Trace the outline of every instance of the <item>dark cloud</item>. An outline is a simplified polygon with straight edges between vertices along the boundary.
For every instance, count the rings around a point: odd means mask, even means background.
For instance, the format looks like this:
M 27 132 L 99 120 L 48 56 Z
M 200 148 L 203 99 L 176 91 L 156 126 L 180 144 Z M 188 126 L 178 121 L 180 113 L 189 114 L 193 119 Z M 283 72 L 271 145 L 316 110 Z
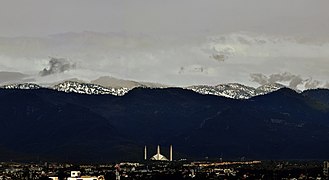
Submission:
M 211 56 L 210 57 L 217 61 L 221 62 L 226 60 L 228 57 L 226 55 L 220 54 L 214 54 Z
M 255 74 L 251 74 L 250 76 L 252 80 L 250 81 L 258 83 L 261 85 L 262 85 L 268 84 L 268 77 L 265 75 L 263 74 L 257 73 Z
M 49 68 L 44 68 L 40 73 L 41 76 L 45 76 L 53 74 L 62 73 L 69 70 L 77 68 L 75 63 L 72 63 L 67 60 L 63 58 L 55 58 L 51 57 L 49 61 Z
M 278 74 L 274 74 L 270 75 L 268 81 L 270 82 L 268 83 L 284 82 L 291 81 L 293 79 L 297 78 L 298 76 L 290 74 L 291 73 L 285 72 L 284 73 Z

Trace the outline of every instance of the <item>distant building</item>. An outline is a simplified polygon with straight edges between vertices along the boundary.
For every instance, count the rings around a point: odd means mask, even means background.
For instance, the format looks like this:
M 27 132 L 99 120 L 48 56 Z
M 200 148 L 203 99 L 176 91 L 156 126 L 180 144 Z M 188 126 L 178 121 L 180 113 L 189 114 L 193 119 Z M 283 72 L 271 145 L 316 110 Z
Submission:
M 160 147 L 158 144 L 157 150 L 157 154 L 156 154 L 150 158 L 152 159 L 150 160 L 161 161 L 172 161 L 172 156 L 173 158 L 172 152 L 173 154 L 172 149 L 172 145 L 170 146 L 170 150 L 169 154 L 170 158 L 169 159 L 165 157 L 165 156 L 160 153 Z M 146 147 L 145 145 L 144 159 L 146 159 L 147 158 Z
M 81 176 L 81 172 L 79 171 L 71 171 L 71 177 L 68 177 L 67 180 L 104 180 L 104 177 L 102 176 L 97 176 L 99 177 L 93 176 Z
M 329 173 L 328 175 L 329 167 L 329 162 L 328 161 L 324 161 L 323 172 L 324 176 L 328 177 Z

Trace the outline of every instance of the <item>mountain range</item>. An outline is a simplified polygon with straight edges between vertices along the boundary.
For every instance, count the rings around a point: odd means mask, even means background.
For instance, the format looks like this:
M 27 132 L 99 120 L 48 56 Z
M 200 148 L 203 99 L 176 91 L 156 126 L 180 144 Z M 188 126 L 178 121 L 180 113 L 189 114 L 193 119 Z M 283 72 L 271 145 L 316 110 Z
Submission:
M 149 157 L 155 153 L 156 144 L 161 144 L 163 155 L 169 155 L 164 148 L 173 143 L 174 148 L 174 158 L 201 159 L 205 157 L 213 158 L 236 159 L 243 157 L 250 159 L 325 159 L 329 158 L 327 151 L 329 147 L 329 90 L 325 89 L 308 90 L 300 93 L 284 87 L 269 93 L 248 98 L 237 99 L 218 96 L 201 94 L 188 89 L 180 88 L 151 88 L 141 87 L 133 88 L 123 95 L 102 94 L 102 90 L 92 86 L 95 90 L 83 94 L 72 91 L 65 92 L 30 84 L 23 86 L 12 86 L 0 89 L 0 135 L 2 139 L 0 143 L 0 160 L 41 160 L 79 162 L 105 162 L 119 160 L 141 160 L 143 156 L 143 148 L 146 144 L 149 148 Z M 232 83 L 229 88 L 235 87 Z M 251 93 L 252 89 L 246 88 Z
M 101 77 L 95 80 L 88 83 L 74 79 L 54 84 L 50 86 L 44 87 L 36 84 L 30 83 L 10 84 L 1 86 L 0 88 L 9 89 L 33 89 L 46 88 L 53 89 L 58 91 L 71 92 L 83 94 L 109 94 L 117 96 L 123 96 L 131 90 L 138 87 L 145 88 L 167 88 L 171 86 L 153 83 L 140 82 L 125 80 L 118 79 L 110 77 Z M 222 84 L 214 86 L 206 85 L 198 85 L 183 87 L 184 89 L 188 89 L 196 92 L 202 94 L 206 94 L 226 97 L 236 99 L 247 99 L 252 97 L 269 93 L 277 90 L 286 86 L 276 83 L 268 84 L 255 88 L 236 83 L 231 83 L 227 84 Z

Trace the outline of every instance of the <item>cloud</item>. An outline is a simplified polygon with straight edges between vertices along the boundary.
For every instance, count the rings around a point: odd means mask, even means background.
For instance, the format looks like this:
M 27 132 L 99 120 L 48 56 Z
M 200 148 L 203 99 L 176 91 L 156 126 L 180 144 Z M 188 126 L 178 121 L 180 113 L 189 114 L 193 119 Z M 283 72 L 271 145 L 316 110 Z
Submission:
M 312 80 L 312 78 L 311 78 L 307 80 L 306 79 L 305 88 L 308 89 L 313 89 L 318 88 L 321 83 L 320 81 L 316 80 Z
M 329 68 L 328 57 L 329 41 L 318 42 L 310 41 L 299 41 L 294 37 L 278 36 L 244 32 L 225 34 L 200 34 L 181 36 L 177 37 L 169 35 L 158 36 L 145 34 L 113 33 L 101 33 L 86 31 L 78 33 L 77 32 L 58 34 L 46 37 L 26 38 L 22 37 L 12 38 L 0 38 L 0 71 L 20 72 L 29 75 L 38 82 L 55 82 L 69 78 L 77 78 L 89 81 L 102 76 L 111 76 L 123 79 L 129 79 L 137 81 L 148 81 L 181 86 L 195 84 L 204 84 L 213 85 L 223 83 L 235 82 L 253 86 L 249 74 L 257 72 L 264 74 L 254 74 L 252 78 L 261 85 L 271 82 L 282 82 L 286 85 L 295 88 L 303 88 L 300 83 L 309 77 L 326 82 Z M 58 58 L 46 58 L 50 57 L 64 57 L 70 60 Z M 280 74 L 276 72 L 291 72 Z
M 42 76 L 47 76 L 53 74 L 63 73 L 63 72 L 71 70 L 76 68 L 76 64 L 75 63 L 71 63 L 67 60 L 63 58 L 55 58 L 51 57 L 51 59 L 49 61 L 49 68 L 44 68 L 39 74 Z
M 299 75 L 292 74 L 287 72 L 283 72 L 285 73 L 277 74 L 272 74 L 268 76 L 265 75 L 260 73 L 250 74 L 251 80 L 253 82 L 255 82 L 261 85 L 269 84 L 274 83 L 288 83 L 287 87 L 294 89 L 298 89 L 298 86 L 305 89 L 325 88 L 329 88 L 329 82 L 325 82 L 318 80 L 313 79 L 312 77 L 308 78 L 303 78 Z
M 258 73 L 254 74 L 250 74 L 251 79 L 253 79 L 250 81 L 255 82 L 261 85 L 264 85 L 269 83 L 268 81 L 268 77 L 266 75 Z
M 281 83 L 288 82 L 288 87 L 293 89 L 297 89 L 297 85 L 298 86 L 304 83 L 307 80 L 302 79 L 299 75 L 295 75 L 288 72 L 283 72 L 285 73 L 277 74 L 271 74 L 268 78 L 266 75 L 258 73 L 259 74 L 251 74 L 250 76 L 252 80 L 250 81 L 258 83 L 261 85 L 276 83 Z M 312 81 L 313 82 L 308 82 L 310 83 L 306 86 L 305 84 L 305 88 L 307 88 L 314 85 L 318 86 L 320 83 L 317 84 L 316 82 Z
M 329 82 L 326 82 L 324 86 L 322 87 L 326 88 L 329 88 Z
M 305 81 L 299 76 L 293 76 L 293 77 L 290 81 L 289 86 L 290 88 L 297 89 L 297 86 L 303 83 Z
M 285 73 L 278 74 L 274 74 L 270 75 L 268 81 L 270 82 L 268 83 L 273 83 L 285 81 L 290 81 L 298 76 L 294 75 L 293 75 L 287 72 L 283 72 Z
M 220 61 L 225 61 L 228 57 L 226 55 L 220 54 L 214 54 L 211 56 L 210 57 L 217 61 L 222 62 Z
M 0 71 L 0 83 L 9 82 L 11 82 L 20 81 L 26 77 L 27 77 L 27 75 L 17 72 L 12 72 Z

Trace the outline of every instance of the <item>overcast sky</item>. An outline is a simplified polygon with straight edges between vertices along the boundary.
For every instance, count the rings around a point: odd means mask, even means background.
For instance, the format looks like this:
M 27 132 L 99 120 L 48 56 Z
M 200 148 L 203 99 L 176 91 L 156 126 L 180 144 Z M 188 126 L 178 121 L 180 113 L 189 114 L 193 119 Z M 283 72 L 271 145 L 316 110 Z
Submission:
M 329 15 L 328 11 L 329 1 L 325 0 L 266 0 L 162 0 L 58 0 L 54 1 L 46 0 L 1 0 L 0 13 L 0 19 L 1 25 L 0 34 L 3 36 L 35 36 L 69 32 L 93 31 L 100 32 L 118 32 L 123 31 L 136 33 L 153 33 L 157 34 L 170 33 L 187 33 L 207 32 L 222 33 L 241 31 L 252 31 L 264 33 L 285 34 L 304 34 L 324 37 L 329 28 L 328 21 Z
M 54 1 L 46 0 L 1 0 L 0 5 L 0 71 L 11 71 L 29 74 L 28 78 L 43 82 L 74 77 L 89 80 L 105 75 L 138 80 L 178 85 L 201 84 L 215 84 L 231 82 L 236 82 L 253 85 L 259 85 L 253 78 L 252 74 L 261 74 L 267 76 L 286 73 L 300 77 L 304 83 L 316 80 L 322 82 L 317 84 L 326 85 L 326 80 L 329 74 L 328 70 L 329 25 L 328 0 L 181 0 L 58 0 Z M 61 71 L 54 71 L 54 75 L 41 76 L 40 71 L 51 68 L 49 62 L 49 56 L 68 59 L 61 64 L 69 64 L 68 68 Z M 284 82 L 289 84 L 291 79 Z

